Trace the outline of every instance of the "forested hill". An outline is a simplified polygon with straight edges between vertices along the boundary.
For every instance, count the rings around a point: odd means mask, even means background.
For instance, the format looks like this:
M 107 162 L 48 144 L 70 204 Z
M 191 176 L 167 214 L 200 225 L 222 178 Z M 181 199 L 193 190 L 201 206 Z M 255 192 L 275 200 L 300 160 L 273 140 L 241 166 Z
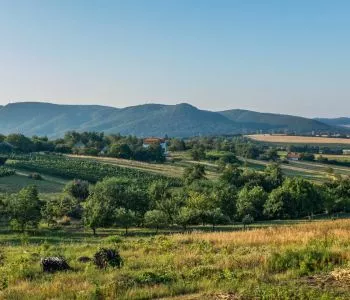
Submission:
M 254 124 L 258 128 L 262 130 L 274 129 L 281 130 L 287 130 L 291 132 L 303 133 L 321 130 L 325 130 L 326 131 L 330 129 L 331 124 L 326 124 L 316 119 L 310 119 L 302 117 L 295 116 L 282 114 L 264 113 L 257 112 L 246 110 L 236 109 L 219 112 L 223 115 L 233 121 L 238 123 L 249 124 Z
M 254 133 L 258 130 L 269 131 L 285 131 L 298 133 L 325 132 L 337 132 L 346 130 L 315 120 L 286 115 L 270 114 L 241 110 L 232 110 L 221 112 L 217 112 L 202 110 L 185 103 L 176 105 L 148 104 L 119 109 L 112 107 L 92 105 L 62 105 L 34 102 L 11 103 L 0 108 L 0 133 L 4 134 L 15 133 L 22 133 L 29 136 L 34 135 L 46 135 L 50 137 L 58 137 L 71 130 L 82 131 L 103 131 L 107 133 L 120 133 L 124 135 L 132 134 L 140 137 L 149 136 L 162 136 L 167 135 L 175 137 L 185 137 L 203 135 L 216 135 L 246 133 Z
M 348 117 L 341 117 L 337 118 L 321 118 L 315 119 L 326 124 L 333 126 L 337 126 L 350 127 L 350 118 Z

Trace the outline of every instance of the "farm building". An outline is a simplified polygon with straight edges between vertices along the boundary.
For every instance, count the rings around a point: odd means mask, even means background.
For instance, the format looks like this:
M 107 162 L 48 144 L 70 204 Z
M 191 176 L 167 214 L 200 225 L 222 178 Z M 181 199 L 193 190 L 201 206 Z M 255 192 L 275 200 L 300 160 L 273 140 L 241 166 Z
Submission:
M 350 149 L 344 149 L 343 152 L 344 155 L 350 155 Z
M 155 144 L 160 144 L 160 145 L 164 151 L 165 154 L 167 154 L 167 144 L 165 139 L 163 138 L 159 138 L 151 137 L 149 138 L 145 138 L 143 141 L 143 146 L 144 148 L 148 148 L 150 145 Z
M 301 160 L 301 156 L 302 157 L 300 153 L 293 152 L 289 152 L 286 157 L 289 160 L 293 161 L 297 161 Z

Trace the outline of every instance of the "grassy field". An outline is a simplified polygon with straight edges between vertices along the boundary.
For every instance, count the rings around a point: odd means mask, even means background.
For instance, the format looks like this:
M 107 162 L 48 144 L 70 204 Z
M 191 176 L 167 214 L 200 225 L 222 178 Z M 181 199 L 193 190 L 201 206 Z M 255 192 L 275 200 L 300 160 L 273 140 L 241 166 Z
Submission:
M 15 175 L 6 177 L 0 177 L 0 193 L 13 193 L 17 192 L 21 189 L 29 185 L 37 185 L 39 193 L 56 193 L 61 192 L 65 182 L 63 179 L 54 178 L 49 176 L 44 176 L 42 180 L 35 180 L 28 177 L 27 173 L 19 171 Z
M 350 145 L 350 139 L 342 138 L 336 138 L 318 137 L 296 136 L 279 135 L 261 134 L 257 134 L 255 135 L 247 135 L 247 137 L 253 140 L 261 142 L 275 143 L 282 144 L 280 143 L 289 144 L 311 144 L 328 145 L 332 144 L 341 145 Z
M 162 164 L 148 163 L 115 158 L 96 157 L 88 156 L 73 156 L 76 158 L 94 161 L 109 165 L 139 170 L 171 177 L 182 177 L 185 168 L 194 164 L 201 164 L 205 166 L 208 180 L 217 180 L 220 175 L 217 163 L 209 161 L 192 161 L 188 152 L 175 152 L 170 155 L 166 163 Z M 338 174 L 344 176 L 350 176 L 350 167 L 323 164 L 316 162 L 291 162 L 288 164 L 281 164 L 282 170 L 286 176 L 299 176 L 313 181 L 319 183 L 329 180 L 332 175 Z M 16 192 L 21 188 L 27 185 L 33 184 L 37 185 L 41 193 L 56 193 L 62 190 L 63 186 L 67 183 L 67 179 L 48 175 L 42 173 L 43 180 L 38 181 L 31 179 L 27 176 L 30 172 L 17 169 L 17 173 L 15 176 L 0 178 L 0 192 Z M 260 160 L 248 159 L 238 157 L 242 162 L 242 167 L 248 167 L 262 172 L 270 162 Z M 331 167 L 333 171 L 333 174 L 328 173 Z M 278 153 L 282 155 L 285 153 Z
M 118 229 L 110 229 L 100 230 L 96 238 L 78 225 L 52 231 L 44 229 L 25 235 L 10 233 L 4 228 L 0 229 L 0 299 L 7 299 L 249 299 L 349 299 L 350 291 L 349 281 L 350 277 L 350 220 L 339 220 L 337 221 L 315 221 L 296 225 L 270 226 L 243 231 L 227 232 L 201 232 L 166 234 L 155 235 L 148 231 L 135 229 L 129 236 L 123 236 Z M 123 266 L 119 269 L 108 268 L 104 270 L 97 269 L 92 263 L 82 263 L 77 260 L 80 256 L 92 256 L 99 247 L 106 247 L 118 249 L 124 261 Z M 48 274 L 42 272 L 39 262 L 41 257 L 51 255 L 63 255 L 72 267 L 71 271 Z

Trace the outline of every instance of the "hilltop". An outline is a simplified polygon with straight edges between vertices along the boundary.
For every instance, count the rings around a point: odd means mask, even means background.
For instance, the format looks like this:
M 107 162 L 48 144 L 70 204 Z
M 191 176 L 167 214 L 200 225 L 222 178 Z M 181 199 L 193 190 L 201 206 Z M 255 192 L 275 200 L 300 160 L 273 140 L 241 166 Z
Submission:
M 50 137 L 59 137 L 69 130 L 84 131 L 103 131 L 107 133 L 120 133 L 124 135 L 149 136 L 162 136 L 166 135 L 180 137 L 185 137 L 203 135 L 227 135 L 253 133 L 260 131 L 268 132 L 277 131 L 290 132 L 300 134 L 307 134 L 313 131 L 320 132 L 344 132 L 346 129 L 319 121 L 295 116 L 267 113 L 262 113 L 237 109 L 218 112 L 199 109 L 189 104 L 183 103 L 175 105 L 149 104 L 121 108 L 93 105 L 64 105 L 36 102 L 11 103 L 0 108 L 0 132 L 4 134 L 18 132 L 28 135 L 46 135 Z

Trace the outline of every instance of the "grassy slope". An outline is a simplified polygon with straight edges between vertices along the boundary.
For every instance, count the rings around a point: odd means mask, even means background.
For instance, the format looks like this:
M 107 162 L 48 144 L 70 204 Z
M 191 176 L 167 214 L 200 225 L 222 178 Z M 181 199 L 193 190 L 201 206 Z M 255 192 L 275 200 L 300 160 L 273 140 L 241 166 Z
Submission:
M 348 299 L 350 291 L 348 283 L 350 276 L 348 264 L 349 257 L 350 220 L 345 220 L 307 223 L 299 225 L 262 228 L 248 231 L 180 234 L 150 236 L 141 231 L 134 232 L 134 236 L 124 237 L 115 230 L 107 229 L 99 232 L 99 236 L 95 237 L 79 228 L 71 227 L 61 231 L 47 231 L 43 229 L 34 235 L 24 236 L 8 233 L 5 229 L 0 232 L 0 250 L 4 258 L 0 264 L 1 284 L 0 298 L 9 299 L 70 299 L 74 298 L 85 299 L 194 299 L 220 299 L 267 299 Z M 119 270 L 98 270 L 91 263 L 85 264 L 76 261 L 79 256 L 92 256 L 99 246 L 118 248 L 124 260 L 124 266 Z M 45 274 L 40 270 L 39 257 L 58 254 L 66 257 L 73 270 L 54 274 Z
M 170 158 L 175 160 L 173 163 L 169 162 L 162 164 L 154 164 L 114 158 L 93 157 L 87 156 L 74 156 L 77 157 L 99 161 L 105 163 L 129 168 L 133 168 L 169 176 L 180 177 L 183 175 L 184 168 L 193 164 L 204 164 L 207 170 L 207 177 L 210 179 L 217 179 L 220 175 L 217 170 L 217 166 L 214 162 L 202 161 L 199 162 L 191 160 L 188 152 L 177 152 L 171 153 Z M 315 163 L 293 163 L 280 165 L 287 176 L 299 176 L 318 182 L 326 181 L 328 177 L 327 170 L 327 165 L 319 166 Z M 262 170 L 270 163 L 265 161 L 250 159 L 238 158 L 247 166 L 254 169 L 263 171 Z M 350 167 L 343 170 L 338 169 L 340 168 L 334 168 L 334 174 L 350 175 Z
M 61 192 L 64 185 L 62 179 L 55 179 L 51 178 L 43 177 L 43 180 L 37 180 L 31 179 L 26 175 L 22 172 L 17 173 L 17 174 L 12 176 L 4 177 L 0 178 L 0 193 L 4 192 L 5 193 L 13 193 L 17 192 L 24 187 L 31 185 L 36 185 L 40 193 L 56 193 Z

